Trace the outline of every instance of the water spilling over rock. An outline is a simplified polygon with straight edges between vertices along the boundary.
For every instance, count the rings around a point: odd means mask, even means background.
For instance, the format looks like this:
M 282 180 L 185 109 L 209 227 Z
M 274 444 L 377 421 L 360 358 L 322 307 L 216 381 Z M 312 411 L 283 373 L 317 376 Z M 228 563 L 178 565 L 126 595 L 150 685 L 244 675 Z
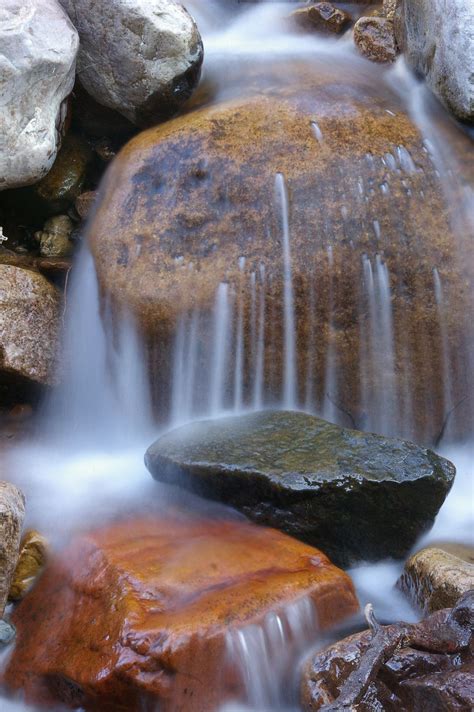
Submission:
M 323 554 L 273 530 L 254 527 L 244 522 L 212 521 L 169 513 L 166 517 L 134 519 L 82 536 L 50 564 L 35 590 L 19 605 L 14 617 L 19 639 L 4 678 L 10 688 L 24 690 L 29 701 L 52 705 L 61 703 L 90 710 L 111 711 L 152 709 L 159 702 L 162 711 L 209 712 L 225 699 L 245 697 L 246 681 L 243 666 L 249 662 L 244 646 L 252 641 L 252 630 L 259 630 L 285 669 L 293 655 L 304 648 L 320 628 L 325 628 L 355 612 L 358 606 L 349 576 L 332 565 Z M 240 649 L 231 654 L 236 644 Z
M 259 78 L 250 72 L 243 98 L 230 73 L 228 91 L 241 97 L 202 108 L 138 136 L 120 153 L 107 178 L 103 197 L 89 232 L 100 285 L 116 308 L 130 308 L 139 321 L 146 342 L 156 410 L 165 418 L 171 413 L 176 421 L 257 404 L 306 408 L 336 419 L 342 424 L 429 441 L 437 440 L 448 417 L 454 433 L 462 434 L 470 404 L 466 365 L 469 357 L 466 289 L 471 275 L 463 239 L 455 235 L 437 172 L 420 134 L 387 86 L 375 93 L 365 76 L 347 78 L 344 64 L 314 61 L 311 69 L 303 62 L 265 68 Z M 443 286 L 442 318 L 435 296 L 434 269 Z M 451 378 L 448 395 L 443 375 L 446 354 Z

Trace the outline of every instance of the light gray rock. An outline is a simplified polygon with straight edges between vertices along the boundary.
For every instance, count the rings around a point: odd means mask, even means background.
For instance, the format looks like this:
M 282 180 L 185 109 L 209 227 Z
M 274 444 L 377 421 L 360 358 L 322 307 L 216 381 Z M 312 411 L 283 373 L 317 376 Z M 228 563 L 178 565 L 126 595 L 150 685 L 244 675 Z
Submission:
M 3 614 L 9 592 L 12 578 L 15 571 L 19 555 L 22 528 L 25 515 L 25 499 L 23 493 L 15 486 L 7 482 L 0 481 L 0 618 Z
M 55 0 L 2 0 L 0 4 L 0 190 L 34 183 L 44 176 L 52 166 L 60 143 L 62 125 L 66 111 L 65 100 L 72 90 L 75 77 L 75 62 L 79 42 L 77 33 L 64 11 Z
M 46 385 L 54 385 L 58 379 L 55 366 L 58 346 L 58 336 L 60 325 L 60 305 L 61 301 L 59 292 L 45 277 L 35 271 L 5 264 L 0 266 L 0 374 L 11 379 L 19 378 Z
M 474 4 L 472 0 L 403 0 L 399 11 L 400 17 L 396 24 L 398 44 L 403 51 L 408 62 L 416 72 L 426 77 L 426 81 L 432 90 L 457 117 L 466 121 L 474 122 Z
M 119 112 L 135 124 L 142 125 L 154 123 L 175 113 L 179 107 L 191 94 L 198 81 L 203 57 L 202 41 L 195 22 L 182 5 L 172 0 L 137 0 L 132 3 L 128 0 L 60 0 L 79 32 L 81 42 L 78 61 L 78 75 L 86 91 L 98 102 Z

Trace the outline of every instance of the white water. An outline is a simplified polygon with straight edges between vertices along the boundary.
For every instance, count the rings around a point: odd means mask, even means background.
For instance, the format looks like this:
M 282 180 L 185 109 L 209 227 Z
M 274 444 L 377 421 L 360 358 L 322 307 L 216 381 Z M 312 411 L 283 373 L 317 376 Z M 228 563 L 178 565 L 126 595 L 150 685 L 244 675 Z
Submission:
M 151 416 L 150 397 L 145 374 L 146 362 L 131 317 L 126 315 L 114 327 L 100 303 L 95 272 L 89 252 L 83 251 L 68 298 L 65 346 L 69 369 L 64 380 L 66 386 L 47 407 L 36 443 L 10 452 L 7 467 L 28 496 L 28 525 L 38 527 L 58 545 L 73 531 L 106 521 L 120 512 L 166 509 L 173 495 L 152 481 L 142 462 L 143 452 L 156 435 Z M 284 176 L 278 175 L 275 184 L 275 211 L 281 227 L 281 259 L 284 286 L 284 375 L 279 395 L 267 390 L 265 351 L 271 340 L 271 328 L 265 328 L 271 316 L 265 299 L 269 276 L 239 258 L 240 284 L 221 283 L 216 290 L 210 341 L 203 346 L 198 337 L 208 316 L 196 309 L 182 317 L 176 332 L 170 421 L 175 424 L 199 417 L 231 411 L 238 412 L 277 403 L 287 407 L 298 407 L 298 374 L 296 370 L 296 341 L 291 251 L 291 222 Z M 363 401 L 368 418 L 365 429 L 392 433 L 394 413 L 404 411 L 407 435 L 411 434 L 411 385 L 416 375 L 407 370 L 402 379 L 395 381 L 393 320 L 391 310 L 391 278 L 381 253 L 365 256 L 360 267 L 368 318 L 361 325 L 365 350 L 360 361 Z M 317 635 L 316 621 L 308 599 L 266 619 L 263 625 L 229 633 L 229 655 L 239 661 L 247 695 L 243 702 L 255 710 L 273 710 L 292 703 L 284 674 Z M 191 8 L 208 35 L 206 46 L 208 67 L 214 67 L 223 56 L 293 53 L 333 56 L 345 53 L 351 64 L 347 72 L 368 71 L 365 62 L 356 56 L 349 43 L 289 36 L 280 19 L 287 9 L 278 3 L 248 9 L 236 22 L 229 22 L 230 11 L 210 0 L 192 0 Z M 472 496 L 472 452 L 464 445 L 441 450 L 458 466 L 457 480 L 430 534 L 421 543 L 443 539 L 473 541 Z M 406 600 L 392 588 L 400 572 L 400 565 L 385 561 L 377 565 L 360 566 L 352 571 L 362 602 L 372 601 L 380 618 L 411 618 L 414 614 Z M 310 346 L 302 401 L 308 410 L 322 412 L 330 421 L 342 418 L 337 406 L 339 389 L 334 340 L 330 338 L 322 384 L 315 381 Z M 415 119 L 425 132 L 431 153 L 446 184 L 456 175 L 451 156 L 445 155 L 418 86 L 399 63 L 394 73 L 407 92 Z M 437 304 L 443 349 L 443 385 L 446 404 L 450 403 L 452 360 L 447 344 L 442 274 L 433 275 L 433 294 Z M 411 174 L 416 168 L 403 146 L 383 157 L 389 172 Z M 460 220 L 464 222 L 472 211 L 472 191 L 466 186 Z M 25 711 L 25 705 L 1 700 L 2 710 Z M 316 121 L 309 128 L 321 147 L 325 137 Z M 384 397 L 370 386 L 372 374 L 384 385 Z M 183 494 L 188 507 L 207 506 L 212 516 L 213 508 Z M 354 200 L 367 200 L 367 187 L 360 183 Z M 370 215 L 373 232 L 381 239 L 380 224 Z M 328 266 L 332 286 L 333 254 L 328 246 Z M 316 284 L 307 299 L 315 306 L 318 298 Z M 390 199 L 389 180 L 379 190 Z M 250 321 L 249 337 L 244 336 L 245 319 Z M 310 345 L 319 338 L 313 327 Z M 331 294 L 329 329 L 333 329 Z M 245 371 L 250 370 L 249 385 L 245 383 Z M 204 400 L 199 386 L 206 384 Z

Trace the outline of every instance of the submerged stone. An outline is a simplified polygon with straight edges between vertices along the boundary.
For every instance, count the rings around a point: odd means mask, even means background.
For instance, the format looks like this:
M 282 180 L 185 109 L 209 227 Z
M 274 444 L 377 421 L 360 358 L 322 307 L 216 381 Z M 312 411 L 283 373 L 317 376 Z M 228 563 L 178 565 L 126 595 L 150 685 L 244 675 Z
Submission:
M 10 644 L 14 640 L 16 633 L 14 626 L 2 619 L 0 621 L 0 646 L 5 646 Z
M 296 412 L 260 412 L 254 414 L 199 422 L 176 429 L 157 440 L 146 452 L 145 462 L 155 479 L 188 488 L 203 496 L 222 501 L 237 508 L 254 521 L 275 527 L 318 547 L 340 565 L 348 565 L 361 560 L 378 560 L 388 557 L 403 558 L 419 536 L 430 527 L 453 482 L 455 470 L 452 464 L 434 453 L 409 442 L 342 428 L 310 415 Z
M 245 522 L 169 517 L 161 519 L 154 517 L 130 520 L 78 538 L 68 549 L 51 562 L 37 585 L 16 609 L 17 643 L 3 680 L 11 690 L 24 690 L 27 701 L 51 707 L 60 703 L 99 712 L 137 711 L 160 708 L 160 712 L 212 712 L 226 698 L 239 696 L 243 685 L 234 660 L 227 657 L 228 633 L 251 624 L 261 624 L 270 612 L 280 612 L 283 629 L 291 639 L 291 621 L 285 618 L 286 607 L 309 597 L 322 629 L 355 612 L 359 608 L 350 578 L 318 551 L 276 531 L 260 528 Z

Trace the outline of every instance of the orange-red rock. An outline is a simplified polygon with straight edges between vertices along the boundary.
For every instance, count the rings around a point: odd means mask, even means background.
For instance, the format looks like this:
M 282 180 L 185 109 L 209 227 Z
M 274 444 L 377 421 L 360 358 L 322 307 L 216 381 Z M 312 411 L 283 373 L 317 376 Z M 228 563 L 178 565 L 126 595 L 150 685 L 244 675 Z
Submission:
M 48 705 L 61 702 L 96 712 L 152 710 L 159 701 L 161 712 L 211 712 L 219 702 L 238 693 L 238 675 L 224 665 L 227 630 L 261 621 L 270 610 L 277 610 L 305 595 L 310 595 L 316 607 L 321 627 L 328 627 L 358 609 L 350 577 L 332 565 L 322 553 L 272 529 L 258 528 L 246 522 L 147 518 L 129 521 L 81 537 L 51 563 L 37 586 L 18 607 L 13 620 L 18 629 L 17 644 L 4 678 L 8 687 L 25 691 L 27 700 Z

